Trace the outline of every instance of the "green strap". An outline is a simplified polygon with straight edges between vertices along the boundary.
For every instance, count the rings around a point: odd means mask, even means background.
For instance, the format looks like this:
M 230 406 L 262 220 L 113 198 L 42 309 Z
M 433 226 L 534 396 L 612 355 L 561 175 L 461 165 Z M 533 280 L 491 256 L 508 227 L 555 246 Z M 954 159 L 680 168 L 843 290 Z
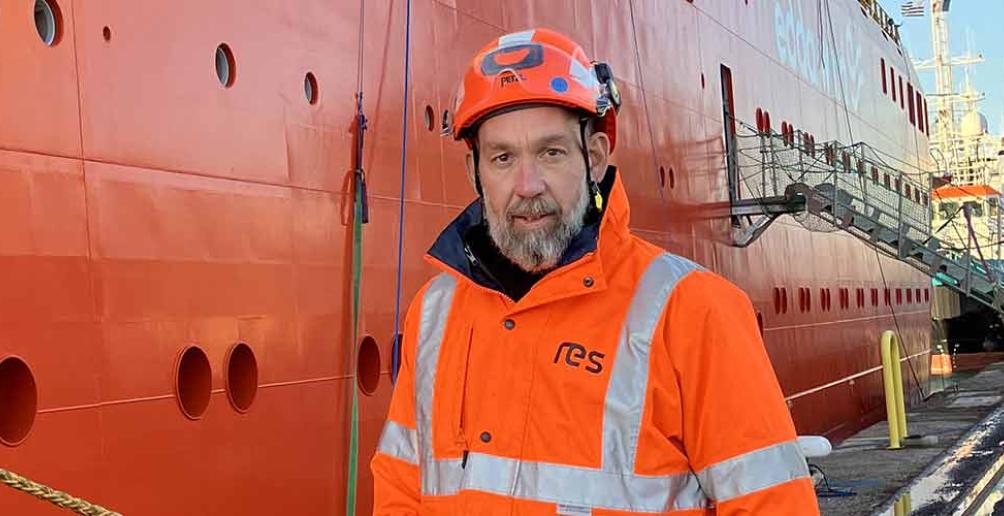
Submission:
M 356 345 L 358 341 L 360 310 L 361 272 L 362 244 L 362 189 L 357 177 L 353 187 L 354 193 L 353 224 L 352 287 L 352 347 L 351 356 L 357 360 Z M 346 505 L 346 516 L 355 516 L 356 510 L 359 429 L 359 403 L 357 386 L 354 384 L 350 386 L 351 394 L 351 408 Z

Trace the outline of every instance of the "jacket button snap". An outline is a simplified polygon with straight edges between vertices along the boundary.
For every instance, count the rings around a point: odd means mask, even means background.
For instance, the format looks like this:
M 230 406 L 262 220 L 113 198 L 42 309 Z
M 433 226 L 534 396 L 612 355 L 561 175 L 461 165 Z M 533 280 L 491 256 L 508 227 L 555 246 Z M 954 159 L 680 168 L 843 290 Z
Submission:
M 507 319 L 503 322 L 504 326 L 507 330 L 512 330 L 515 326 L 515 321 L 511 319 Z
M 489 432 L 485 431 L 480 434 L 480 440 L 484 443 L 488 443 L 492 440 L 492 436 Z
M 594 285 L 594 281 L 592 277 L 588 276 L 586 276 L 583 280 L 583 285 L 588 288 L 593 286 Z

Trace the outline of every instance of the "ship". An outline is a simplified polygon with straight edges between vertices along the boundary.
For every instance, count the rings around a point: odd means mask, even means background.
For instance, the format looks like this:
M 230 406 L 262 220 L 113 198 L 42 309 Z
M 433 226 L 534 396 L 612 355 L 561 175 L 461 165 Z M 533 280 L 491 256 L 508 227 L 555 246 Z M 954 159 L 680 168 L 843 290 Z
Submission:
M 1004 152 L 1004 140 L 990 133 L 988 121 L 977 105 L 987 97 L 974 87 L 972 79 L 973 67 L 985 61 L 982 55 L 969 50 L 961 55 L 952 55 L 949 26 L 950 1 L 932 1 L 930 17 L 932 57 L 914 62 L 918 71 L 933 71 L 935 90 L 930 95 L 936 106 L 935 126 L 929 145 L 938 173 L 932 177 L 932 220 L 935 236 L 958 256 L 967 258 L 999 278 L 1004 272 L 1001 247 L 1004 230 L 1000 212 L 1002 179 L 1000 157 Z M 954 352 L 999 351 L 1004 343 L 1004 328 L 999 310 L 948 291 L 935 279 L 935 302 L 932 306 L 932 317 L 935 323 L 936 347 Z M 964 80 L 961 90 L 957 92 L 954 79 L 955 69 L 964 66 Z
M 547 26 L 576 38 L 591 57 L 610 63 L 623 97 L 615 162 L 632 205 L 631 227 L 641 237 L 727 277 L 750 295 L 770 358 L 799 433 L 840 440 L 884 416 L 879 338 L 885 330 L 898 333 L 908 397 L 917 398 L 928 392 L 931 284 L 929 275 L 810 210 L 816 197 L 750 187 L 751 178 L 767 185 L 766 162 L 785 153 L 853 173 L 925 210 L 931 203 L 920 171 L 931 170 L 927 108 L 916 72 L 893 19 L 872 0 L 501 0 L 299 0 L 275 3 L 228 0 L 5 0 L 0 9 L 0 403 L 0 467 L 125 515 L 367 514 L 371 511 L 372 478 L 367 467 L 382 428 L 396 376 L 403 310 L 434 270 L 422 257 L 441 229 L 476 197 L 462 168 L 466 147 L 442 135 L 449 123 L 457 81 L 477 50 L 502 33 Z M 3 514 L 58 515 L 64 510 L 15 489 L 1 488 Z M 848 152 L 871 152 L 859 172 Z

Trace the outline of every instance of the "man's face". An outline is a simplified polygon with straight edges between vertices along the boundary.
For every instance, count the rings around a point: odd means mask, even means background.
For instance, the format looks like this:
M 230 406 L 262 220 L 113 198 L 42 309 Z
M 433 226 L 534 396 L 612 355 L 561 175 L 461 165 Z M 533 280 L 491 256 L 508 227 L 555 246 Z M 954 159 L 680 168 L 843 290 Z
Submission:
M 510 112 L 491 117 L 478 130 L 479 166 L 490 236 L 502 254 L 527 272 L 542 272 L 554 268 L 572 239 L 581 229 L 590 198 L 585 178 L 586 168 L 581 148 L 578 117 L 567 110 L 555 107 L 535 107 Z M 588 138 L 594 170 L 605 170 L 607 142 L 605 134 L 597 133 Z

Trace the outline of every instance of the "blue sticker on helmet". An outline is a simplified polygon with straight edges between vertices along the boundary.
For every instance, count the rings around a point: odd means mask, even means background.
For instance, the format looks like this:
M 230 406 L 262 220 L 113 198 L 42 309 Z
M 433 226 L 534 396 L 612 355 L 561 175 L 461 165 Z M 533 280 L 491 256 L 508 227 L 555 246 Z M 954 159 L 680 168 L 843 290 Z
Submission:
M 550 83 L 551 87 L 555 92 L 560 93 L 565 93 L 568 89 L 568 85 L 567 81 L 563 78 L 559 77 L 554 77 Z

